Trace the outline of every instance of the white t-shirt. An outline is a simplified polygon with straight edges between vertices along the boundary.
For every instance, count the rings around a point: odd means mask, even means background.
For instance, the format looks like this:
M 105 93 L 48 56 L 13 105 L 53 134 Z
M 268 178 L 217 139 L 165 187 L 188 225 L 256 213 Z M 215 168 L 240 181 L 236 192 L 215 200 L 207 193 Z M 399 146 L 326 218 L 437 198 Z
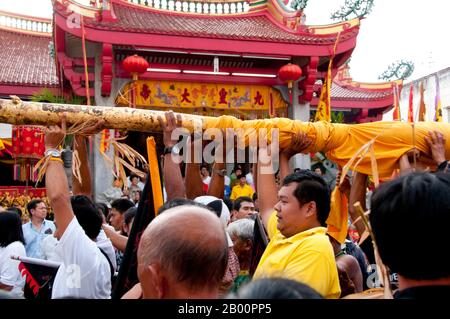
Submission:
M 207 185 L 209 185 L 211 181 L 211 177 L 209 176 L 205 177 L 207 178 L 202 178 L 203 183 Z
M 5 247 L 0 247 L 0 282 L 5 285 L 12 286 L 11 294 L 18 297 L 23 297 L 23 289 L 25 282 L 25 278 L 22 277 L 18 267 L 20 262 L 20 261 L 11 259 L 10 256 L 13 255 L 25 257 L 26 253 L 23 243 L 19 241 L 16 241 Z
M 52 299 L 65 298 L 63 297 L 94 299 L 110 299 L 111 291 L 111 274 L 110 267 L 108 262 L 97 246 L 95 242 L 89 239 L 75 217 L 74 217 L 68 226 L 56 247 L 57 252 L 61 258 L 62 262 L 56 275 L 52 291 Z
M 106 234 L 103 229 L 101 229 L 99 234 L 96 239 L 96 243 L 97 247 L 101 248 L 106 254 L 111 262 L 114 270 L 116 271 L 117 269 L 116 255 L 115 250 L 113 245 L 109 238 L 107 238 Z

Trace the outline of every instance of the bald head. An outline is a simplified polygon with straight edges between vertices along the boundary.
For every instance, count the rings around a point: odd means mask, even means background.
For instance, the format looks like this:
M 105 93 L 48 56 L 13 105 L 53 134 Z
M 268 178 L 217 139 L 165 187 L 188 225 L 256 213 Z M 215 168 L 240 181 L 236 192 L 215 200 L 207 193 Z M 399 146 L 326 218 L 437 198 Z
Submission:
M 167 210 L 152 221 L 146 229 L 141 239 L 138 251 L 138 262 L 140 266 L 146 267 L 153 263 L 157 263 L 177 282 L 195 291 L 207 288 L 213 289 L 218 288 L 225 272 L 228 258 L 227 254 L 228 248 L 225 232 L 219 218 L 209 210 L 194 206 L 179 206 Z

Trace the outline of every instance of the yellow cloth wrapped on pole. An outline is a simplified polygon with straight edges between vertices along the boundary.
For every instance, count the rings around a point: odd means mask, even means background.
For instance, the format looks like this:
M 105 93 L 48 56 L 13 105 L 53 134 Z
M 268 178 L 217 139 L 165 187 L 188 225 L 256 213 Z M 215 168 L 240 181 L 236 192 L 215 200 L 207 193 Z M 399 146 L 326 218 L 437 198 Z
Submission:
M 412 134 L 412 123 L 392 122 L 376 122 L 352 125 L 348 124 L 333 124 L 325 121 L 315 122 L 304 122 L 283 118 L 243 121 L 227 116 L 216 118 L 203 118 L 203 128 L 225 128 L 229 127 L 245 129 L 243 130 L 266 128 L 268 133 L 267 138 L 270 142 L 270 129 L 279 129 L 280 149 L 286 148 L 291 142 L 293 133 L 303 132 L 314 141 L 304 153 L 324 152 L 330 160 L 342 167 L 346 165 L 356 152 L 369 142 L 374 139 L 373 147 L 377 163 L 379 178 L 384 179 L 389 179 L 394 171 L 398 166 L 397 162 L 400 157 L 415 146 L 420 151 L 431 156 L 429 148 L 424 138 L 429 131 L 436 130 L 442 133 L 446 140 L 446 158 L 450 158 L 450 125 L 446 123 L 424 122 L 415 123 L 415 140 Z M 349 168 L 368 175 L 372 175 L 372 164 L 371 155 L 368 151 L 362 159 L 357 158 L 358 166 L 352 165 Z
M 156 145 L 155 141 L 153 137 L 149 137 L 146 142 L 147 142 L 148 163 L 149 169 L 149 176 L 146 178 L 149 178 L 152 186 L 153 199 L 154 207 L 154 213 L 156 217 L 158 210 L 163 204 L 163 196 L 159 169 L 158 160 L 156 149 Z
M 315 122 L 304 122 L 283 118 L 243 121 L 230 116 L 212 117 L 204 117 L 186 114 L 182 114 L 183 125 L 192 132 L 197 124 L 203 129 L 215 128 L 224 129 L 228 128 L 248 130 L 257 130 L 263 128 L 267 130 L 267 138 L 270 142 L 270 129 L 278 129 L 280 149 L 285 148 L 291 144 L 293 135 L 303 132 L 313 141 L 312 145 L 303 152 L 307 153 L 324 152 L 329 159 L 343 168 L 355 154 L 372 140 L 380 179 L 389 179 L 393 171 L 398 167 L 397 162 L 402 155 L 414 147 L 426 154 L 431 155 L 429 148 L 424 138 L 429 132 L 434 130 L 442 133 L 446 141 L 446 158 L 450 158 L 450 124 L 440 122 L 421 122 L 415 123 L 415 138 L 413 139 L 412 123 L 392 122 L 378 122 L 359 124 L 333 124 L 325 121 Z M 52 104 L 5 100 L 0 99 L 0 122 L 12 124 L 54 125 L 60 123 L 59 113 L 66 112 L 68 125 L 100 119 L 105 120 L 105 128 L 118 129 L 126 129 L 145 132 L 157 132 L 161 130 L 156 116 L 163 116 L 164 112 L 157 111 L 110 107 Z M 359 159 L 349 168 L 368 175 L 372 175 L 372 161 L 370 152 L 366 152 L 362 159 Z

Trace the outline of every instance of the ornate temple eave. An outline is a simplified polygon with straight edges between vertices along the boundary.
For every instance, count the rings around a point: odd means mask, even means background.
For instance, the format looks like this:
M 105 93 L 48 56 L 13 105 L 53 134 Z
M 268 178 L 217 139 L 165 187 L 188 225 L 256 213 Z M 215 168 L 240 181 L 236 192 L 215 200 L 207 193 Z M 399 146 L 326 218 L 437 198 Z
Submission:
M 122 1 L 112 1 L 113 10 L 117 21 L 101 21 L 97 18 L 85 18 L 86 38 L 91 41 L 127 45 L 155 46 L 169 48 L 175 47 L 194 50 L 217 50 L 223 52 L 235 52 L 238 46 L 243 53 L 276 54 L 294 56 L 329 56 L 337 34 L 313 34 L 310 29 L 293 30 L 280 26 L 273 16 L 266 10 L 256 13 L 249 13 L 245 18 L 233 16 L 226 17 L 222 16 L 190 15 L 183 13 L 177 13 L 158 11 L 148 8 L 143 9 Z M 71 17 L 67 7 L 58 1 L 55 5 L 55 18 L 57 25 L 69 33 L 79 36 L 81 32 L 80 28 L 67 27 L 67 20 Z M 359 24 L 343 31 L 338 49 L 338 53 L 351 50 L 356 46 L 356 38 L 359 31 Z M 179 28 L 172 28 L 176 24 Z

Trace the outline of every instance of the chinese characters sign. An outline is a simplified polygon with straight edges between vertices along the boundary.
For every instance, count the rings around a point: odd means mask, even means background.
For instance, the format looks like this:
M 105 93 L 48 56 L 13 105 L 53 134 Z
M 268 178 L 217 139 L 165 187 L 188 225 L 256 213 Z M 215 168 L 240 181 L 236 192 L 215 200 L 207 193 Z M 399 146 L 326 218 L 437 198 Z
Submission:
M 136 106 L 141 107 L 156 107 L 179 108 L 191 108 L 233 109 L 252 111 L 250 110 L 274 112 L 277 109 L 288 107 L 278 91 L 267 86 L 256 86 L 204 83 L 173 82 L 163 81 L 137 81 L 134 86 L 136 91 L 135 96 Z M 132 92 L 130 84 L 127 84 L 121 91 L 116 100 L 116 104 L 128 107 Z

